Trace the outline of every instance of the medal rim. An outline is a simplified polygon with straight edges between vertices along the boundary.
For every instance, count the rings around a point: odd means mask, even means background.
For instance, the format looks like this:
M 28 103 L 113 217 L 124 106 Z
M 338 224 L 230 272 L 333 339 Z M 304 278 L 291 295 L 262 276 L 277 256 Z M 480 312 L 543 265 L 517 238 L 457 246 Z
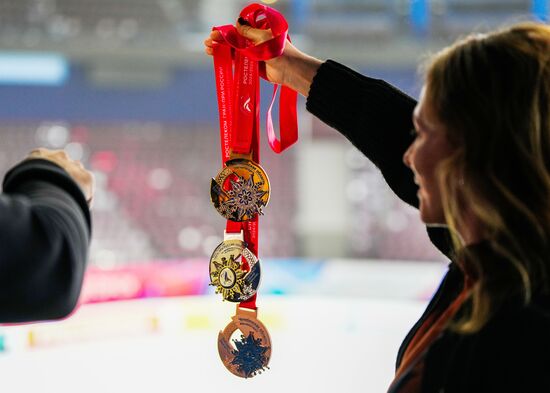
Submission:
M 249 270 L 245 271 L 245 275 L 243 277 L 243 281 L 250 272 L 251 272 L 254 266 L 258 265 L 257 269 L 260 277 L 258 281 L 258 285 L 253 290 L 252 294 L 246 296 L 243 294 L 243 299 L 238 299 L 228 298 L 224 297 L 222 293 L 219 293 L 222 297 L 224 301 L 228 301 L 234 303 L 238 303 L 247 301 L 255 295 L 256 295 L 261 282 L 261 268 L 260 261 L 257 257 L 251 250 L 246 247 L 246 242 L 238 239 L 223 240 L 215 249 L 212 254 L 209 261 L 209 272 L 210 284 L 214 286 L 212 277 L 213 273 L 212 268 L 214 258 L 218 251 L 224 244 L 231 243 L 236 243 L 241 249 L 241 259 L 244 255 L 246 249 L 254 258 L 252 263 L 247 258 L 247 262 L 249 266 Z
M 242 220 L 234 219 L 236 217 L 225 215 L 219 210 L 220 203 L 213 190 L 215 184 L 220 187 L 221 175 L 232 166 L 244 165 L 248 165 L 254 168 L 252 177 L 256 171 L 261 173 L 265 179 L 265 183 L 267 187 L 267 192 L 266 190 L 267 198 L 264 207 L 266 207 L 269 203 L 271 195 L 271 184 L 267 173 L 260 164 L 250 159 L 244 158 L 234 158 L 226 161 L 224 166 L 211 181 L 210 190 L 210 197 L 212 205 L 221 216 L 228 220 L 236 222 L 246 222 L 252 220 L 258 216 L 258 212 L 252 216 Z M 227 178 L 227 176 L 223 178 L 222 184 Z
M 248 376 L 243 373 L 238 371 L 238 366 L 230 362 L 235 358 L 232 353 L 225 350 L 226 346 L 233 348 L 231 341 L 231 337 L 235 331 L 240 330 L 243 335 L 247 336 L 250 332 L 254 333 L 254 338 L 266 339 L 266 343 L 261 342 L 267 349 L 265 353 L 265 363 L 261 366 L 266 369 L 271 358 L 272 350 L 271 338 L 268 330 L 264 324 L 257 318 L 257 311 L 243 311 L 237 306 L 237 311 L 236 315 L 232 316 L 231 320 L 224 329 L 219 332 L 218 337 L 218 353 L 223 364 L 232 374 L 242 378 L 250 378 L 255 376 L 256 374 Z M 259 327 L 258 329 L 251 328 L 250 324 L 243 323 L 243 321 L 249 321 Z

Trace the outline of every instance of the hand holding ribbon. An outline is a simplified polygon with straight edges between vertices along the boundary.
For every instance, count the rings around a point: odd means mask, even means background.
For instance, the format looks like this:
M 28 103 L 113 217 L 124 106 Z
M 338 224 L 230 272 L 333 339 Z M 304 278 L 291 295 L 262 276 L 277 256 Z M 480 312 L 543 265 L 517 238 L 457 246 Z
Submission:
M 219 49 L 213 45 L 213 53 L 216 62 L 217 53 L 227 56 L 228 52 L 227 47 L 231 48 L 240 55 L 253 61 L 265 61 L 278 57 L 283 53 L 288 37 L 288 25 L 284 17 L 274 9 L 260 4 L 252 4 L 241 11 L 239 18 L 245 21 L 252 29 L 269 29 L 271 33 L 271 38 L 257 44 L 239 33 L 244 31 L 241 25 L 239 29 L 232 25 L 215 27 L 214 30 L 220 33 L 221 40 L 218 44 L 227 48 Z M 280 98 L 279 122 L 280 130 L 280 139 L 277 139 L 272 122 L 271 112 L 278 87 L 275 85 L 271 103 L 268 109 L 266 129 L 270 146 L 276 153 L 280 153 L 297 141 L 297 116 L 296 109 L 297 93 L 293 90 L 286 86 L 282 86 Z M 259 70 L 262 77 L 267 78 L 263 63 Z M 254 69 L 252 64 L 250 70 Z
M 210 280 L 224 299 L 238 304 L 231 323 L 218 335 L 218 351 L 225 366 L 236 375 L 247 378 L 256 374 L 267 368 L 271 352 L 271 343 L 268 331 L 257 317 L 256 297 L 261 273 L 258 256 L 258 217 L 269 200 L 270 188 L 267 175 L 260 165 L 259 106 L 259 76 L 267 77 L 264 61 L 276 58 L 284 52 L 288 37 L 288 24 L 282 15 L 269 7 L 253 4 L 242 10 L 239 19 L 251 28 L 250 32 L 265 32 L 265 40 L 258 42 L 241 33 L 233 25 L 214 27 L 219 40 L 215 42 L 205 42 L 213 54 L 217 90 L 223 167 L 221 171 L 211 182 L 211 200 L 217 211 L 227 220 L 224 240 L 213 253 L 210 262 Z M 267 115 L 267 129 L 269 144 L 276 153 L 280 153 L 297 140 L 296 92 L 284 85 L 281 91 L 280 102 L 280 140 L 276 136 L 272 125 L 271 112 L 278 86 L 275 86 L 271 103 Z M 231 344 L 232 336 L 236 330 L 241 330 L 241 340 L 236 342 L 237 350 Z

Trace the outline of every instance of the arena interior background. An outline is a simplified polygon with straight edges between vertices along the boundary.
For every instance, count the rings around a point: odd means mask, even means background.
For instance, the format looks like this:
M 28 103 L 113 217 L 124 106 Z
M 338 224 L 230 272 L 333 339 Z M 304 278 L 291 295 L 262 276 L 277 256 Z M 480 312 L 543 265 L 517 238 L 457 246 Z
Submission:
M 260 251 L 264 272 L 259 300 L 261 318 L 271 330 L 274 349 L 270 371 L 252 380 L 240 381 L 224 370 L 216 354 L 217 331 L 225 326 L 235 307 L 221 301 L 208 285 L 208 257 L 222 239 L 224 222 L 209 203 L 209 181 L 221 167 L 215 86 L 211 58 L 203 54 L 203 42 L 213 25 L 232 23 L 246 2 L 233 0 L 0 0 L 0 173 L 4 173 L 35 146 L 63 149 L 94 171 L 97 188 L 93 213 L 94 230 L 89 267 L 79 308 L 70 318 L 59 322 L 0 327 L 0 379 L 9 392 L 52 391 L 64 392 L 235 391 L 383 391 L 391 379 L 394 357 L 401 339 L 419 314 L 445 271 L 446 259 L 431 246 L 416 211 L 399 201 L 385 184 L 379 172 L 339 134 L 306 113 L 301 100 L 299 143 L 279 157 L 262 140 L 262 164 L 272 181 L 272 198 L 260 222 Z M 369 75 L 385 79 L 416 97 L 421 85 L 417 66 L 430 54 L 471 31 L 481 32 L 520 20 L 549 20 L 549 0 L 283 0 L 266 2 L 286 15 L 294 44 L 319 58 L 337 60 Z M 263 82 L 263 107 L 272 90 Z

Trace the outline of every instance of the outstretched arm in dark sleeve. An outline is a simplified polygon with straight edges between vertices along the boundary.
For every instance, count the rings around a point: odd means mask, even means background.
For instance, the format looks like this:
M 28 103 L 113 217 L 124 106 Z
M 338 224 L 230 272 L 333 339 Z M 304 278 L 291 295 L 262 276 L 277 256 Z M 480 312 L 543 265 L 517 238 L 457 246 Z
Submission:
M 415 207 L 419 205 L 417 194 L 418 188 L 414 181 L 413 173 L 403 162 L 403 155 L 414 139 L 411 130 L 413 129 L 412 116 L 416 101 L 401 91 L 384 81 L 367 77 L 329 59 L 319 67 L 310 88 L 306 106 L 309 111 L 325 123 L 339 131 L 343 135 L 378 167 L 390 187 L 400 199 Z M 447 230 L 442 228 L 428 228 L 428 233 L 432 241 L 442 252 L 449 255 L 450 249 Z
M 23 322 L 62 318 L 71 313 L 77 303 L 85 270 L 91 231 L 90 215 L 85 196 L 79 187 L 63 169 L 49 161 L 39 159 L 25 161 L 14 168 L 5 176 L 3 187 L 4 193 L 0 195 L 0 322 Z
M 329 59 L 319 69 L 312 83 L 307 101 L 307 109 L 318 118 L 341 133 L 379 168 L 392 190 L 403 200 L 414 207 L 418 207 L 417 187 L 414 183 L 412 171 L 403 164 L 403 155 L 413 140 L 412 132 L 412 115 L 416 101 L 384 81 L 367 77 Z

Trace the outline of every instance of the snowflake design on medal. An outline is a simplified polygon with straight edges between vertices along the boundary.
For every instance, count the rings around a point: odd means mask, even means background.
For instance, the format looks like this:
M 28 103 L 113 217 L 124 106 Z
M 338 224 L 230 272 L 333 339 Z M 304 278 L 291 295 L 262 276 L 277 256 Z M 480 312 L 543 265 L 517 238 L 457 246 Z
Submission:
M 253 288 L 251 283 L 247 283 L 245 282 L 242 288 L 242 294 L 241 299 L 247 299 L 251 297 L 255 292 Z
M 242 221 L 245 216 L 251 218 L 257 214 L 262 215 L 262 207 L 265 206 L 265 202 L 261 199 L 267 194 L 267 191 L 262 191 L 263 182 L 254 183 L 253 176 L 252 174 L 248 179 L 237 175 L 237 180 L 230 180 L 231 185 L 231 189 L 227 192 L 229 199 L 222 203 L 224 209 L 228 211 L 236 213 L 237 220 Z
M 219 207 L 219 212 L 225 217 L 230 217 L 234 216 L 237 211 L 237 207 L 234 205 L 230 204 L 226 202 L 222 202 Z
M 216 287 L 216 293 L 221 293 L 224 299 L 232 298 L 236 294 L 240 295 L 243 293 L 244 277 L 246 273 L 241 268 L 241 264 L 236 260 L 240 255 L 236 257 L 231 254 L 229 259 L 222 257 L 220 262 L 213 261 L 215 270 L 212 274 L 212 280 L 211 285 Z
M 241 340 L 233 340 L 235 344 L 236 348 L 232 353 L 235 356 L 231 363 L 237 366 L 238 371 L 244 373 L 246 378 L 255 376 L 257 374 L 265 370 L 267 361 L 266 353 L 269 348 L 261 345 L 262 342 L 262 338 L 255 339 L 252 331 L 247 336 L 241 335 Z

